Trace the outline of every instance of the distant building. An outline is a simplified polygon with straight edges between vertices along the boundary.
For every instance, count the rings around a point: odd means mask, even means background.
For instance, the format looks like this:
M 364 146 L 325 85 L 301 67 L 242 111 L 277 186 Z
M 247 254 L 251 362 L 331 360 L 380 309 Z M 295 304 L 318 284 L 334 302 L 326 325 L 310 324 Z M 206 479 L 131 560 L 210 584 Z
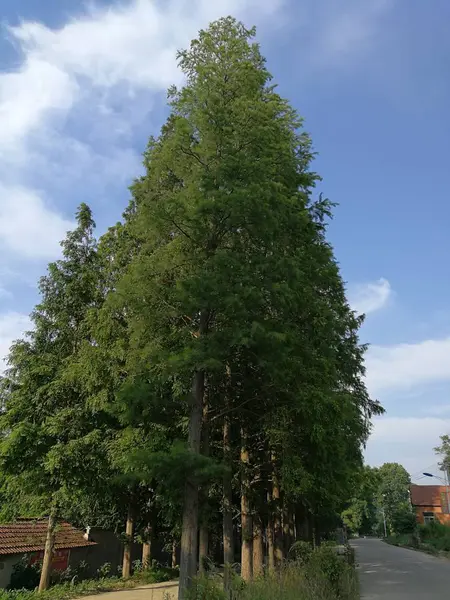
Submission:
M 47 520 L 31 520 L 23 519 L 14 523 L 0 526 L 0 589 L 8 586 L 14 565 L 26 555 L 30 564 L 43 560 L 47 528 Z M 84 531 L 76 529 L 68 523 L 62 522 L 57 525 L 55 544 L 55 548 L 52 565 L 53 570 L 64 571 L 69 565 L 73 566 L 86 559 L 89 549 L 97 544 L 86 536 Z
M 450 525 L 450 513 L 449 506 L 450 488 L 446 486 L 434 485 L 417 485 L 413 484 L 410 489 L 411 497 L 411 503 L 416 514 L 417 522 L 422 524 L 426 524 L 435 521 L 448 525 Z

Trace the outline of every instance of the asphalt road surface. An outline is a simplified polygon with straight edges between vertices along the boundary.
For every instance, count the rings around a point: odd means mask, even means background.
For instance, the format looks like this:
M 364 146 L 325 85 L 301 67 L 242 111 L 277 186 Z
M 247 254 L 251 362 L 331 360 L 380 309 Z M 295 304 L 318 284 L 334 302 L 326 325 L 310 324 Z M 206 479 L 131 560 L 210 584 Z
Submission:
M 353 540 L 351 545 L 355 547 L 361 585 L 362 597 L 365 600 L 450 600 L 450 560 L 438 558 L 419 552 L 391 546 L 377 539 L 360 539 Z

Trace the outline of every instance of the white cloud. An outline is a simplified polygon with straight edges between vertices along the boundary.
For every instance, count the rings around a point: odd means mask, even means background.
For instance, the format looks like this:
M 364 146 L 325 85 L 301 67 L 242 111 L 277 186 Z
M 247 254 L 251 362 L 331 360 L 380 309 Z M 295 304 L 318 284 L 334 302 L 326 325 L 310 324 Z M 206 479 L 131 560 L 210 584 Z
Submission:
M 427 340 L 414 344 L 403 344 L 392 346 L 371 346 L 366 356 L 367 380 L 368 388 L 372 395 L 376 395 L 383 391 L 399 389 L 406 389 L 423 384 L 442 381 L 450 381 L 450 337 L 439 340 Z
M 68 74 L 43 57 L 39 58 L 32 53 L 27 56 L 23 65 L 18 71 L 0 74 L 0 156 L 13 152 L 16 156 L 22 149 L 26 136 L 42 123 L 43 116 L 57 110 L 67 110 L 72 104 L 75 91 L 75 82 L 71 80 Z M 9 156 L 8 161 L 13 157 Z
M 31 323 L 29 317 L 26 315 L 15 312 L 10 312 L 0 316 L 0 375 L 6 367 L 5 358 L 8 355 L 9 349 L 13 341 L 22 337 L 25 332 L 31 328 Z
M 207 0 L 173 0 L 159 4 L 151 0 L 136 0 L 103 8 L 90 7 L 84 15 L 70 21 L 57 31 L 37 22 L 25 22 L 9 29 L 10 35 L 23 53 L 24 59 L 22 67 L 17 71 L 0 76 L 0 146 L 9 147 L 42 123 L 43 119 L 53 110 L 68 111 L 90 85 L 107 88 L 122 84 L 162 92 L 172 83 L 180 82 L 181 75 L 176 63 L 176 51 L 187 44 L 199 29 L 217 17 L 232 13 L 244 16 L 253 11 L 259 16 L 269 16 L 279 9 L 282 0 L 222 0 L 214 2 Z
M 324 23 L 317 33 L 317 51 L 314 55 L 314 62 L 318 65 L 329 67 L 345 64 L 349 61 L 354 62 L 356 58 L 360 58 L 363 51 L 367 50 L 376 35 L 384 30 L 380 26 L 380 22 L 393 6 L 394 0 L 351 0 L 344 0 L 338 3 L 332 2 L 318 3 L 322 8 L 323 12 L 322 16 Z
M 9 37 L 20 53 L 21 62 L 17 69 L 0 73 L 0 239 L 0 243 L 22 256 L 51 257 L 58 248 L 58 242 L 67 228 L 68 222 L 43 202 L 33 183 L 26 183 L 34 173 L 47 182 L 51 173 L 65 180 L 69 189 L 73 181 L 73 174 L 79 172 L 84 181 L 99 177 L 95 163 L 102 162 L 100 171 L 108 180 L 108 175 L 128 172 L 136 158 L 123 141 L 118 152 L 113 149 L 106 154 L 83 143 L 81 127 L 76 127 L 76 134 L 68 134 L 65 129 L 67 119 L 77 112 L 77 118 L 91 119 L 83 134 L 90 138 L 96 131 L 98 121 L 106 123 L 101 129 L 103 146 L 111 149 L 114 136 L 126 133 L 125 123 L 138 113 L 142 119 L 152 107 L 150 94 L 165 91 L 169 84 L 180 82 L 181 76 L 176 64 L 176 50 L 185 46 L 201 27 L 205 27 L 213 19 L 231 13 L 258 21 L 275 15 L 284 0 L 169 0 L 162 3 L 152 0 L 132 0 L 103 7 L 90 4 L 81 16 L 72 19 L 59 29 L 52 29 L 41 23 L 25 21 L 8 29 Z M 124 105 L 132 105 L 140 91 L 146 95 L 137 108 L 121 114 Z M 93 160 L 87 177 L 84 160 L 87 155 Z M 62 150 L 55 159 L 55 139 Z M 72 159 L 77 152 L 77 160 L 72 161 L 65 155 L 68 148 Z M 116 109 L 118 98 L 121 104 L 119 114 Z M 4 222 L 5 217 L 12 219 L 9 223 Z M 13 205 L 13 199 L 21 204 Z
M 59 253 L 59 241 L 63 239 L 67 231 L 73 227 L 73 223 L 48 208 L 37 194 L 29 190 L 19 187 L 5 187 L 0 183 L 0 241 L 8 250 L 19 253 L 23 256 L 30 259 L 52 258 Z
M 349 290 L 349 300 L 350 304 L 355 311 L 360 314 L 368 314 L 376 311 L 386 306 L 389 300 L 392 296 L 392 289 L 389 281 L 381 277 L 378 281 L 352 286 Z
M 382 417 L 375 419 L 373 432 L 368 443 L 365 455 L 367 463 L 376 467 L 386 462 L 398 462 L 404 465 L 405 467 L 415 479 L 419 478 L 423 472 L 434 472 L 438 474 L 438 464 L 439 458 L 432 449 L 439 445 L 441 435 L 450 433 L 450 419 L 427 417 Z

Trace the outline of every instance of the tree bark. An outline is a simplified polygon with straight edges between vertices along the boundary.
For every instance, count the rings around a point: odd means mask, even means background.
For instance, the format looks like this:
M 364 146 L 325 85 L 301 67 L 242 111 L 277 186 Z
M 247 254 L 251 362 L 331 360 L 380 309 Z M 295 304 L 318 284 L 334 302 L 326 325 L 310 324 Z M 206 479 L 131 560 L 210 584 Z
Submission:
M 289 552 L 293 542 L 293 533 L 292 513 L 288 504 L 284 500 L 283 507 L 283 535 L 284 553 L 285 557 L 289 558 Z
M 128 509 L 126 525 L 126 539 L 124 545 L 124 551 L 122 573 L 122 578 L 129 578 L 131 575 L 131 548 L 133 539 L 134 529 L 134 522 L 133 507 L 131 502 Z
M 208 526 L 205 524 L 203 524 L 200 529 L 199 542 L 199 573 L 205 573 L 206 569 L 206 562 L 208 558 L 209 540 L 209 535 Z
M 226 469 L 223 478 L 223 538 L 224 560 L 224 588 L 227 594 L 229 593 L 231 584 L 231 568 L 234 561 L 233 517 L 232 512 L 233 501 L 232 494 L 232 469 L 230 419 L 229 415 L 225 415 L 223 427 L 223 449 L 224 461 Z
M 172 548 L 171 565 L 173 569 L 175 569 L 177 565 L 177 543 L 175 539 L 173 539 L 172 544 Z
M 274 536 L 273 509 L 273 505 L 272 492 L 269 490 L 267 494 L 267 499 L 269 511 L 268 512 L 268 521 L 266 529 L 267 544 L 268 556 L 268 564 L 269 572 L 272 573 L 275 571 L 275 555 Z
M 142 553 L 142 564 L 144 569 L 150 568 L 152 563 L 152 554 L 151 556 L 152 551 L 153 531 L 153 523 L 149 523 L 145 529 L 145 540 L 143 544 Z
M 278 478 L 276 471 L 275 458 L 272 453 L 272 490 L 274 509 L 274 536 L 275 558 L 276 564 L 280 564 L 285 559 L 284 554 L 283 535 L 281 517 L 281 496 Z
M 247 437 L 245 431 L 241 430 L 241 529 L 242 533 L 241 548 L 241 577 L 247 582 L 252 580 L 253 574 L 253 532 L 252 519 L 249 494 L 250 493 L 249 468 L 249 458 Z
M 142 554 L 142 564 L 144 569 L 148 569 L 151 565 L 151 541 L 147 541 L 143 543 Z
M 47 531 L 44 554 L 40 580 L 38 591 L 43 592 L 49 588 L 52 567 L 52 563 L 55 541 L 55 533 L 57 521 L 57 510 L 54 505 L 51 509 L 48 521 Z
M 199 498 L 199 488 L 197 478 L 188 473 L 185 488 L 182 521 L 179 590 L 179 600 L 184 600 L 192 579 L 197 574 L 198 538 Z M 205 373 L 201 370 L 194 372 L 192 391 L 192 399 L 189 423 L 188 445 L 191 452 L 195 454 L 200 454 L 201 444 L 202 421 L 205 387 Z M 202 311 L 200 318 L 199 336 L 205 335 L 207 329 L 208 317 L 207 313 Z
M 204 514 L 208 512 L 208 499 L 209 485 L 205 484 L 201 492 L 201 512 L 203 512 L 200 528 L 199 543 L 199 569 L 200 573 L 204 573 L 206 570 L 206 563 L 208 558 L 209 546 L 209 532 L 207 515 Z M 203 442 L 202 446 L 203 450 L 203 455 L 210 456 L 209 437 L 208 406 L 206 401 L 203 410 Z
M 264 551 L 263 530 L 261 521 L 259 516 L 253 517 L 253 576 L 258 577 L 262 576 L 264 572 Z

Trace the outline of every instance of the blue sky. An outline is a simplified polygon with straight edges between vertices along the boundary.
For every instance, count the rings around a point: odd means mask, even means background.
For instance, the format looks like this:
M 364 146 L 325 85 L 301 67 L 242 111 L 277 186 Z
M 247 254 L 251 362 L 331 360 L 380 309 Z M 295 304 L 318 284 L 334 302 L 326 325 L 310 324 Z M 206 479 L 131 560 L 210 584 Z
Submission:
M 58 256 L 60 240 L 71 225 L 76 206 L 84 200 L 93 207 L 100 232 L 119 218 L 128 198 L 127 184 L 140 172 L 140 156 L 150 133 L 157 133 L 166 113 L 165 90 L 172 83 L 182 84 L 174 54 L 214 18 L 232 14 L 258 27 L 258 37 L 280 90 L 301 113 L 318 153 L 315 168 L 324 177 L 319 189 L 338 205 L 329 230 L 354 309 L 368 313 L 361 337 L 371 344 L 367 357 L 367 384 L 373 396 L 381 399 L 388 413 L 377 421 L 365 455 L 371 464 L 399 460 L 414 474 L 437 469 L 433 447 L 450 428 L 450 281 L 448 274 L 450 202 L 447 172 L 450 155 L 450 39 L 448 35 L 450 4 L 445 0 L 339 0 L 137 0 L 80 2 L 76 0 L 3 0 L 0 50 L 0 354 L 5 355 L 11 341 L 27 327 L 27 315 L 37 299 L 36 282 L 48 262 Z

